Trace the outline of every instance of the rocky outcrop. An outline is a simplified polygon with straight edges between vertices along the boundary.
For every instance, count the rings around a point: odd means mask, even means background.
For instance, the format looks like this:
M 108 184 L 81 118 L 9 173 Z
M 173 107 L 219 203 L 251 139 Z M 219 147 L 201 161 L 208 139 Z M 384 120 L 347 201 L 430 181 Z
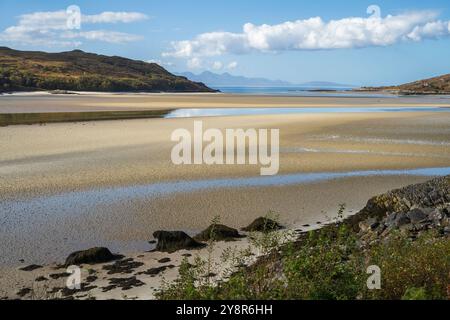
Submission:
M 108 248 L 97 247 L 86 250 L 74 252 L 68 256 L 65 262 L 64 266 L 87 264 L 94 264 L 108 262 L 115 260 L 119 258 L 119 256 L 112 254 Z
M 450 176 L 447 176 L 434 179 L 420 184 L 412 185 L 399 189 L 393 190 L 381 195 L 374 197 L 368 201 L 367 205 L 359 212 L 346 220 L 351 224 L 357 232 L 359 228 L 359 222 L 363 221 L 369 218 L 383 219 L 393 213 L 406 213 L 417 208 L 424 210 L 446 207 L 450 202 Z
M 265 217 L 260 217 L 256 219 L 251 223 L 251 224 L 246 227 L 242 228 L 243 231 L 252 232 L 263 232 L 274 231 L 278 230 L 283 229 L 283 226 L 282 226 L 275 221 Z
M 157 231 L 152 234 L 158 241 L 155 250 L 165 252 L 173 252 L 184 249 L 195 249 L 200 248 L 206 245 L 198 242 L 192 238 L 184 232 L 180 231 Z
M 222 241 L 228 241 L 244 237 L 244 236 L 239 234 L 238 230 L 221 224 L 212 224 L 206 229 L 194 237 L 195 240 L 200 241 L 207 241 L 211 240 Z
M 362 244 L 365 245 L 386 239 L 395 231 L 406 233 L 411 239 L 415 239 L 421 232 L 431 229 L 435 229 L 437 233 L 443 236 L 450 236 L 450 177 L 437 178 L 425 183 L 408 186 L 400 189 L 394 190 L 382 195 L 372 198 L 368 203 L 364 209 L 354 216 L 349 218 L 347 221 L 359 234 Z

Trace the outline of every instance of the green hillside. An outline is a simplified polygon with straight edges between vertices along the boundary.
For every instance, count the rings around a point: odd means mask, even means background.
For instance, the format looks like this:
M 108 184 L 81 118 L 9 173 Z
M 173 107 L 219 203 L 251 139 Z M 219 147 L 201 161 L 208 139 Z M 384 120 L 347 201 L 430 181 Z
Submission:
M 49 90 L 95 91 L 114 92 L 126 91 L 139 92 L 211 92 L 215 91 L 201 83 L 193 82 L 184 77 L 175 76 L 157 64 L 134 60 L 116 56 L 113 57 L 84 52 L 80 50 L 76 50 L 68 52 L 54 53 L 27 51 L 20 51 L 0 46 L 0 92 L 18 91 Z

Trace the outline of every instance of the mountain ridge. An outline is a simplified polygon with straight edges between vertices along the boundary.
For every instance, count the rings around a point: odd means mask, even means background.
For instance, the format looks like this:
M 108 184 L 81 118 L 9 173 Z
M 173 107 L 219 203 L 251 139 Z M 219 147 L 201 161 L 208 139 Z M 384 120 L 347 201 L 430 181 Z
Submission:
M 246 87 L 302 87 L 300 86 L 309 87 L 341 87 L 346 88 L 355 86 L 323 81 L 313 81 L 300 84 L 294 84 L 290 82 L 281 80 L 274 80 L 258 77 L 249 77 L 233 75 L 227 72 L 221 73 L 214 73 L 210 71 L 205 71 L 199 74 L 195 74 L 191 72 L 181 72 L 176 74 L 183 76 L 193 81 L 200 81 L 211 87 L 224 87 L 228 86 L 230 87 L 234 86 L 239 87 L 239 86 Z

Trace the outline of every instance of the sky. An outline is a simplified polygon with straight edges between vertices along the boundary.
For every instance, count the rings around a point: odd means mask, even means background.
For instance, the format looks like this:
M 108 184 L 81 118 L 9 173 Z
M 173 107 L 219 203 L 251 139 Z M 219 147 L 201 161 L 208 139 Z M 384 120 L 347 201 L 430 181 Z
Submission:
M 126 0 L 67 1 L 33 0 L 0 0 L 0 45 L 22 50 L 35 50 L 51 52 L 69 51 L 75 49 L 107 55 L 116 55 L 160 64 L 171 72 L 190 71 L 196 73 L 204 71 L 283 80 L 298 83 L 310 81 L 327 81 L 358 85 L 381 85 L 398 84 L 443 74 L 450 73 L 450 2 L 446 0 L 371 1 L 359 0 L 340 1 L 262 0 L 191 1 L 179 0 Z

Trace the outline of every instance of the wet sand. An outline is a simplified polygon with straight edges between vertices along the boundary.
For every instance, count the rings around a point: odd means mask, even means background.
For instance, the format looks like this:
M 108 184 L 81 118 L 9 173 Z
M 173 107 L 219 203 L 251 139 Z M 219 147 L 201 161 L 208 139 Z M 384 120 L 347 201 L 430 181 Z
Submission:
M 123 111 L 186 108 L 209 108 L 264 107 L 389 107 L 440 107 L 450 107 L 450 96 L 422 96 L 362 97 L 357 94 L 352 97 L 320 96 L 308 97 L 295 96 L 230 94 L 216 93 L 194 94 L 174 94 L 170 93 L 152 94 L 119 94 L 97 93 L 67 94 L 26 93 L 14 95 L 0 95 L 0 113 L 8 113 L 57 112 L 110 111 Z

